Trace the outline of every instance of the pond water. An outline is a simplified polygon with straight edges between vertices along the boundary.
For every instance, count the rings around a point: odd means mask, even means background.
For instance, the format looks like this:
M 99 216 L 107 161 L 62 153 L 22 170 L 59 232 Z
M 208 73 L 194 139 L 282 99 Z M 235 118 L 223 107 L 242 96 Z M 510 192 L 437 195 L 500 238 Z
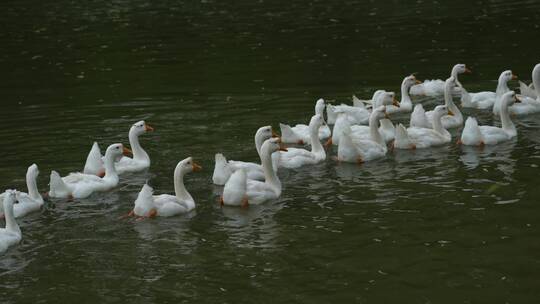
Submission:
M 4 303 L 106 303 L 253 302 L 320 303 L 337 302 L 380 303 L 532 303 L 540 297 L 540 215 L 538 177 L 540 158 L 540 115 L 516 119 L 518 139 L 495 147 L 465 148 L 452 144 L 434 149 L 389 153 L 386 158 L 359 166 L 328 161 L 316 166 L 278 172 L 284 187 L 281 199 L 245 210 L 220 207 L 216 200 L 223 188 L 211 185 L 215 152 L 223 152 L 228 158 L 257 161 L 252 134 L 262 125 L 306 123 L 312 114 L 315 100 L 321 97 L 332 103 L 349 102 L 352 93 L 365 98 L 378 88 L 397 91 L 404 76 L 417 71 L 417 78 L 447 78 L 454 63 L 464 62 L 475 72 L 460 79 L 469 91 L 494 90 L 499 73 L 508 68 L 529 82 L 532 67 L 538 62 L 540 1 L 333 1 L 159 1 L 7 1 L 0 3 L 3 14 L 0 41 L 1 150 L 0 185 L 25 190 L 24 174 L 31 163 L 40 165 L 39 189 L 46 192 L 51 169 L 64 174 L 81 169 L 93 140 L 105 145 L 126 141 L 130 125 L 144 118 L 156 131 L 140 137 L 153 162 L 148 172 L 123 176 L 117 189 L 76 201 L 50 200 L 42 211 L 19 220 L 24 240 L 0 257 L 0 294 Z M 158 193 L 173 193 L 172 173 L 177 161 L 192 155 L 205 169 L 186 178 L 186 185 L 198 204 L 190 215 L 136 222 L 117 219 L 129 211 L 142 185 L 148 180 Z M 465 111 L 466 115 L 477 115 L 483 125 L 500 122 L 489 113 Z M 430 109 L 442 99 L 414 98 Z M 395 122 L 409 120 L 402 114 Z

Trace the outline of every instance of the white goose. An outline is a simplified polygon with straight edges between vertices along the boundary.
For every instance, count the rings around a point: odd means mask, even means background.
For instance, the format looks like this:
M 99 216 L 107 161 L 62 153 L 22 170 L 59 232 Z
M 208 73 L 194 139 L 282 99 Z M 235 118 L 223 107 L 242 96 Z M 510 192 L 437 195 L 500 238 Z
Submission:
M 462 90 L 461 97 L 462 107 L 470 108 L 483 109 L 489 109 L 493 107 L 493 112 L 498 115 L 498 113 L 500 106 L 496 101 L 503 94 L 509 91 L 508 85 L 508 81 L 517 79 L 517 76 L 513 74 L 511 70 L 506 70 L 501 73 L 498 79 L 497 87 L 495 92 L 487 91 L 480 92 L 476 93 L 469 93 L 464 89 Z
M 443 127 L 446 129 L 459 127 L 463 125 L 463 117 L 461 112 L 458 107 L 454 103 L 452 93 L 451 95 L 452 90 L 455 86 L 455 80 L 452 76 L 445 81 L 444 97 L 445 103 L 448 110 L 454 114 L 452 115 L 444 115 L 441 120 Z M 433 117 L 434 111 L 426 111 L 426 116 L 429 122 L 433 125 Z
M 520 81 L 519 80 L 520 88 L 520 92 L 522 96 L 530 97 L 531 98 L 536 99 L 538 96 L 535 90 L 534 84 L 532 82 L 531 84 L 527 86 L 524 82 Z
M 310 133 L 309 126 L 304 124 L 297 124 L 296 126 L 292 127 L 288 125 L 280 123 L 281 135 L 281 142 L 289 144 L 310 144 Z M 322 125 L 318 132 L 318 137 L 323 140 L 329 138 L 331 135 L 331 129 L 326 125 Z M 323 117 L 325 108 L 325 103 L 323 99 L 319 99 L 316 103 L 315 108 L 315 113 Z
M 38 168 L 36 164 L 32 164 L 32 165 L 28 167 L 26 175 L 26 181 L 28 193 L 20 192 L 17 191 L 17 199 L 18 203 L 13 206 L 14 214 L 15 218 L 23 217 L 29 213 L 40 210 L 44 203 L 44 201 L 41 195 L 38 190 L 37 183 L 36 179 L 39 174 Z M 4 217 L 4 212 L 3 205 L 0 205 L 0 217 Z M 3 198 L 4 194 L 0 194 L 0 202 L 3 202 Z
M 346 128 L 350 128 L 351 130 L 350 136 L 355 140 L 366 139 L 371 139 L 371 130 L 373 126 L 378 129 L 379 132 L 385 142 L 389 142 L 394 139 L 394 126 L 390 120 L 386 118 L 384 119 L 379 119 L 380 112 L 385 112 L 386 106 L 379 106 L 371 112 L 368 126 L 351 125 L 350 121 L 347 118 L 346 114 L 338 111 L 338 117 L 333 129 L 332 137 L 325 143 L 325 146 L 335 145 L 339 145 L 341 136 Z M 384 117 L 388 117 L 385 113 Z
M 444 127 L 440 119 L 445 115 L 453 115 L 452 111 L 448 109 L 446 105 L 438 105 L 433 112 L 433 117 L 432 128 L 414 127 L 410 127 L 407 129 L 401 124 L 397 126 L 395 140 L 392 146 L 396 149 L 408 149 L 425 148 L 442 145 L 451 141 L 451 135 Z
M 432 125 L 427 118 L 426 113 L 422 105 L 423 104 L 416 104 L 410 118 L 409 126 L 412 127 L 431 128 Z
M 385 92 L 384 90 L 378 90 L 374 92 L 373 97 L 371 100 L 361 100 L 354 95 L 352 97 L 353 107 L 355 107 L 366 110 L 366 104 L 372 104 L 380 93 Z M 336 122 L 338 114 L 338 112 L 344 112 L 342 111 L 338 111 L 334 105 L 328 104 L 326 106 L 326 111 L 327 117 L 326 121 L 328 125 L 334 125 Z
M 326 152 L 320 141 L 319 134 L 320 134 L 319 130 L 321 126 L 325 125 L 325 122 L 323 118 L 320 114 L 316 114 L 311 118 L 309 126 L 311 147 L 311 151 L 299 148 L 288 148 L 286 152 L 284 151 L 279 153 L 280 155 L 279 166 L 287 168 L 297 168 L 306 165 L 318 163 L 326 159 Z
M 390 105 L 386 107 L 386 111 L 388 114 L 399 113 L 407 113 L 412 111 L 412 101 L 410 97 L 409 92 L 410 88 L 419 82 L 414 75 L 410 75 L 405 77 L 402 82 L 401 87 L 401 101 L 397 104 Z
M 341 162 L 356 163 L 360 164 L 364 162 L 380 158 L 385 156 L 388 150 L 377 129 L 374 129 L 373 134 L 376 140 L 367 140 L 363 139 L 355 141 L 351 135 L 351 129 L 349 126 L 345 126 L 339 142 L 337 159 Z
M 533 68 L 532 75 L 533 84 L 535 91 L 537 97 L 521 96 L 521 103 L 517 103 L 510 107 L 510 113 L 516 115 L 524 115 L 536 113 L 540 113 L 540 63 Z
M 234 206 L 242 206 L 246 207 L 250 204 L 260 204 L 269 200 L 276 199 L 280 197 L 282 189 L 281 183 L 275 172 L 272 168 L 272 153 L 279 151 L 286 151 L 286 149 L 280 147 L 280 138 L 272 138 L 265 141 L 261 148 L 261 161 L 265 175 L 265 180 L 264 182 L 247 179 L 247 175 L 243 169 L 235 171 L 225 185 L 221 201 L 221 205 Z
M 386 110 L 389 106 L 379 106 L 373 110 L 370 116 L 369 125 L 367 126 L 354 125 L 350 126 L 351 131 L 351 135 L 354 140 L 365 140 L 372 139 L 371 131 L 374 124 L 375 125 L 383 139 L 387 143 L 393 140 L 395 135 L 395 128 L 391 120 L 385 117 L 388 117 L 388 113 Z M 379 117 L 383 116 L 386 118 L 380 119 Z
M 434 97 L 439 96 L 444 94 L 444 81 L 439 79 L 435 80 L 426 80 L 422 83 L 412 86 L 410 90 L 410 94 L 415 95 L 422 95 Z M 465 64 L 457 64 L 453 66 L 450 77 L 453 77 L 456 81 L 457 87 L 452 88 L 451 93 L 454 95 L 460 94 L 463 87 L 458 79 L 458 75 L 464 73 L 471 73 L 471 71 L 467 68 Z
M 13 208 L 13 206 L 16 200 L 17 191 L 13 190 L 6 190 L 2 203 L 5 211 L 5 218 L 6 224 L 5 228 L 0 228 L 0 253 L 4 253 L 10 247 L 19 243 L 22 238 L 22 234 L 20 229 L 15 219 Z
M 119 178 L 114 165 L 115 160 L 122 156 L 123 153 L 131 153 L 122 144 L 111 144 L 107 149 L 104 157 L 105 173 L 103 178 L 92 174 L 76 173 L 70 173 L 67 177 L 62 177 L 55 171 L 51 171 L 50 184 L 50 188 L 48 195 L 55 198 L 85 198 L 89 196 L 94 192 L 102 192 L 107 191 L 117 186 Z
M 115 165 L 116 170 L 119 175 L 130 172 L 136 172 L 144 170 L 150 167 L 151 161 L 147 153 L 140 144 L 139 140 L 139 136 L 147 132 L 155 131 L 154 129 L 143 121 L 140 121 L 132 125 L 129 132 L 129 140 L 133 155 L 133 158 L 126 156 L 121 157 Z M 104 163 L 98 143 L 95 141 L 87 157 L 83 173 L 101 176 L 105 173 Z
M 228 162 L 223 154 L 217 153 L 215 156 L 215 165 L 212 178 L 213 183 L 217 185 L 225 185 L 233 172 L 240 169 L 244 169 L 249 179 L 264 180 L 264 172 L 261 165 L 253 162 L 248 162 L 229 160 Z M 260 158 L 260 150 L 263 142 L 272 137 L 279 137 L 274 132 L 271 126 L 263 126 L 258 129 L 254 137 L 255 145 L 257 152 Z M 273 166 L 274 170 L 277 170 L 279 159 L 279 155 L 273 156 Z
M 174 181 L 175 195 L 164 194 L 158 195 L 153 195 L 153 190 L 148 184 L 144 184 L 136 200 L 134 208 L 127 216 L 137 216 L 143 218 L 149 218 L 157 216 L 168 217 L 177 215 L 187 213 L 195 209 L 195 201 L 185 187 L 184 182 L 184 177 L 187 173 L 199 171 L 202 169 L 198 164 L 193 161 L 192 157 L 188 157 L 178 163 L 174 171 Z
M 477 120 L 473 117 L 468 117 L 460 139 L 458 142 L 465 145 L 474 145 L 481 146 L 485 144 L 488 145 L 494 145 L 511 139 L 517 136 L 517 130 L 510 117 L 509 108 L 516 102 L 520 102 L 514 91 L 509 91 L 501 96 L 501 107 L 500 109 L 501 127 L 489 126 L 479 126 Z
M 381 93 L 387 92 L 384 90 L 376 90 L 373 94 L 371 99 L 367 100 L 362 100 L 357 97 L 354 95 L 352 96 L 353 106 L 358 107 L 365 108 L 367 104 L 368 105 L 372 105 L 375 104 L 379 97 Z

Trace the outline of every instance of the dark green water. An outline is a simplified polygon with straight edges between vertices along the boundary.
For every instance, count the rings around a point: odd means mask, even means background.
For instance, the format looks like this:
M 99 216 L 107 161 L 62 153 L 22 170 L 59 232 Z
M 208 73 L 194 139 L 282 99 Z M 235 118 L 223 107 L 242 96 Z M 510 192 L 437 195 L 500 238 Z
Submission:
M 46 191 L 51 168 L 64 174 L 81 169 L 94 139 L 104 145 L 126 140 L 130 124 L 144 118 L 157 129 L 140 139 L 154 162 L 149 172 L 124 176 L 117 190 L 74 202 L 50 201 L 42 211 L 20 220 L 24 241 L 0 257 L 0 295 L 2 303 L 217 303 L 267 302 L 306 303 L 535 303 L 540 296 L 540 215 L 538 178 L 540 159 L 540 115 L 518 119 L 518 140 L 482 150 L 449 146 L 423 151 L 390 153 L 386 159 L 361 166 L 339 165 L 330 160 L 320 165 L 278 172 L 285 188 L 281 200 L 244 210 L 219 207 L 215 200 L 221 189 L 211 185 L 214 152 L 222 152 L 232 159 L 257 160 L 251 137 L 260 125 L 309 121 L 316 98 L 345 102 L 353 92 L 365 98 L 378 88 L 398 91 L 403 76 L 415 71 L 419 78 L 445 78 L 455 62 L 467 63 L 475 73 L 460 80 L 469 91 L 494 89 L 499 72 L 508 68 L 528 80 L 533 66 L 538 63 L 540 2 L 536 1 L 305 1 L 119 1 L 45 1 L 25 0 L 1 2 L 0 60 L 1 144 L 0 186 L 24 189 L 25 168 L 34 162 L 40 166 L 39 189 Z M 199 206 L 191 215 L 135 223 L 116 219 L 129 211 L 145 179 L 160 193 L 173 193 L 172 172 L 177 162 L 191 154 L 206 170 L 187 176 L 187 186 Z M 492 115 L 465 111 L 480 116 L 481 123 L 494 123 Z M 420 99 L 428 109 L 442 100 Z

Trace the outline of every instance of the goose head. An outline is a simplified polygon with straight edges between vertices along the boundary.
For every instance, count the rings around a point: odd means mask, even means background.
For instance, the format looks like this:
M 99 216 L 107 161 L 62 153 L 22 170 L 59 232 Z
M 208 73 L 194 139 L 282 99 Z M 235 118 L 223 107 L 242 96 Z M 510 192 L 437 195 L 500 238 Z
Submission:
M 506 70 L 501 73 L 498 80 L 500 84 L 501 83 L 506 83 L 510 81 L 511 80 L 516 80 L 518 79 L 517 75 L 513 74 L 514 73 L 510 70 Z
M 187 157 L 179 162 L 176 167 L 175 171 L 179 171 L 182 175 L 184 175 L 191 172 L 197 172 L 203 169 L 202 168 L 202 167 L 194 161 L 192 157 Z
M 321 98 L 316 101 L 315 110 L 315 114 L 318 114 L 323 115 L 323 113 L 325 109 L 325 103 L 324 99 Z
M 418 80 L 416 78 L 414 75 L 409 75 L 404 78 L 402 82 L 402 88 L 408 89 L 413 86 L 417 84 L 418 84 L 422 83 Z
M 399 107 L 399 103 L 395 97 L 395 93 L 394 92 L 390 92 L 384 91 L 381 90 L 374 100 L 374 108 L 385 105 L 394 105 Z
M 143 119 L 142 121 L 137 122 L 131 126 L 129 133 L 132 134 L 134 134 L 138 136 L 147 132 L 155 131 L 154 130 L 154 128 L 147 124 L 146 123 Z
M 282 147 L 280 138 L 271 138 L 266 140 L 263 144 L 261 148 L 261 153 L 263 154 L 270 155 L 275 152 L 280 151 L 287 151 L 287 149 L 283 147 Z
M 259 128 L 256 133 L 255 136 L 256 141 L 264 142 L 265 140 L 270 138 L 273 137 L 278 137 L 278 133 L 277 135 L 273 130 L 272 126 L 268 125 L 269 126 L 264 126 Z
M 435 107 L 433 111 L 434 118 L 438 119 L 445 115 L 449 115 L 452 116 L 455 114 L 445 105 L 439 105 Z
M 26 175 L 27 180 L 30 179 L 32 180 L 37 178 L 39 174 L 39 170 L 37 165 L 36 164 L 32 164 L 32 165 L 28 167 Z
M 18 196 L 19 192 L 20 191 L 14 190 L 9 189 L 4 192 L 4 199 L 2 203 L 4 208 L 3 210 L 7 210 L 11 208 L 13 208 L 13 204 L 15 203 L 17 199 L 17 194 Z
M 123 155 L 131 155 L 132 151 L 127 148 L 122 144 L 120 143 L 110 145 L 106 150 L 105 155 L 106 158 L 111 157 L 116 160 L 120 159 Z
M 269 126 L 264 126 L 259 128 L 256 133 L 255 136 L 255 146 L 257 150 L 258 154 L 260 154 L 260 148 L 265 140 L 266 140 L 273 137 L 279 137 L 279 135 L 273 131 L 273 130 L 272 126 L 268 125 Z
M 374 119 L 379 120 L 386 118 L 388 118 L 388 114 L 386 112 L 386 106 L 383 105 L 376 108 L 375 108 L 371 114 L 370 119 Z
M 459 74 L 468 73 L 468 74 L 473 72 L 464 64 L 459 63 L 455 65 L 454 64 L 451 75 L 454 76 L 458 75 Z
M 514 91 L 511 91 L 507 92 L 501 96 L 501 106 L 504 107 L 509 107 L 513 105 L 515 104 L 513 103 L 520 103 L 521 101 L 517 96 L 517 95 Z
M 385 92 L 385 90 L 377 90 L 373 93 L 372 100 L 373 101 L 377 101 L 380 95 L 381 94 Z

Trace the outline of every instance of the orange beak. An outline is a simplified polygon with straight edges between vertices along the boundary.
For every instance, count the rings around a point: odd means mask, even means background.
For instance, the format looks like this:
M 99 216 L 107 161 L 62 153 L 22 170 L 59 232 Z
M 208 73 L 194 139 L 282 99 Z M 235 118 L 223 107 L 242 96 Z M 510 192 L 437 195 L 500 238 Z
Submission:
M 518 76 L 514 74 L 512 74 L 512 80 L 517 80 L 518 78 Z
M 465 73 L 472 74 L 472 72 L 469 68 L 465 68 L 464 74 Z
M 397 107 L 400 107 L 400 105 L 399 101 L 395 98 L 393 100 L 393 105 Z
M 518 103 L 521 103 L 522 101 L 516 94 L 515 99 L 517 100 L 514 102 Z
M 279 151 L 282 151 L 287 152 L 288 151 L 286 147 L 284 145 L 280 144 Z
M 202 167 L 198 164 L 194 162 L 193 161 L 192 168 L 193 172 L 197 172 L 202 170 Z
M 422 82 L 419 80 L 415 80 L 416 85 L 417 84 L 421 84 Z
M 454 113 L 450 110 L 448 110 L 448 115 L 450 116 L 454 116 Z
M 276 138 L 281 136 L 278 135 L 280 134 L 277 134 L 273 129 L 272 131 L 272 137 Z
M 131 150 L 124 146 L 123 149 L 123 155 L 128 156 L 130 156 L 134 153 Z
M 146 132 L 150 132 L 154 131 L 154 128 L 149 125 L 145 124 L 145 130 Z

